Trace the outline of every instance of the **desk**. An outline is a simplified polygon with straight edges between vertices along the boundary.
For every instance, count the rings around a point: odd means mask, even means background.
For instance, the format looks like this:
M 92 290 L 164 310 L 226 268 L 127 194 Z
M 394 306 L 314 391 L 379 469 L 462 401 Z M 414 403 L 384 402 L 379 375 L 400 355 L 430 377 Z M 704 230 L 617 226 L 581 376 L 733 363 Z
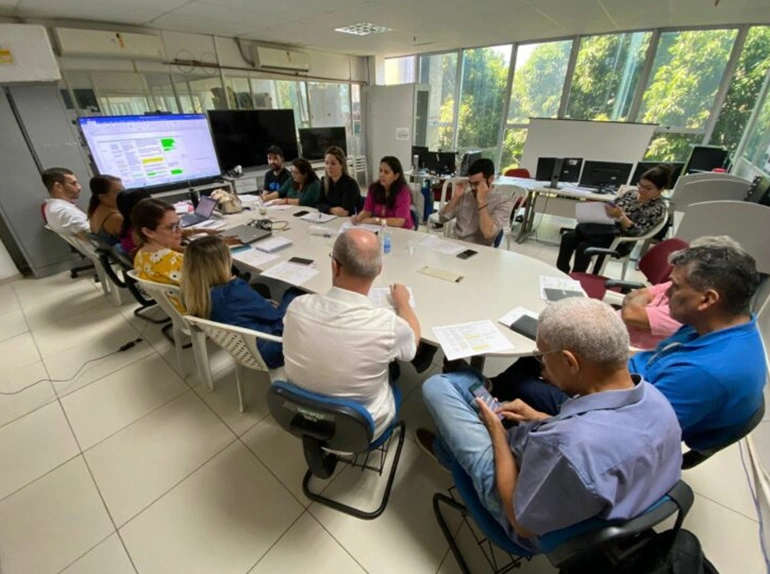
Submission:
M 495 322 L 513 307 L 522 306 L 537 314 L 547 305 L 540 297 L 539 275 L 564 276 L 561 272 L 544 262 L 505 250 L 476 245 L 471 246 L 478 254 L 466 260 L 436 252 L 420 245 L 416 245 L 414 255 L 408 255 L 407 246 L 410 241 L 419 241 L 428 235 L 422 232 L 392 229 L 392 252 L 384 257 L 382 274 L 374 281 L 374 287 L 384 287 L 396 282 L 405 284 L 413 289 L 416 305 L 415 311 L 421 324 L 423 341 L 438 345 L 433 333 L 433 327 L 488 319 Z M 275 221 L 289 221 L 290 229 L 286 231 L 274 231 L 274 235 L 289 237 L 294 244 L 278 252 L 280 260 L 268 263 L 266 268 L 295 256 L 312 259 L 320 272 L 301 288 L 312 293 L 325 293 L 331 286 L 331 264 L 329 256 L 339 227 L 346 219 L 339 218 L 323 224 L 333 229 L 332 237 L 310 236 L 308 228 L 312 224 L 290 215 L 301 208 L 292 207 L 286 210 L 268 209 L 268 216 Z M 500 326 L 500 330 L 514 344 L 514 349 L 505 355 L 514 357 L 531 354 L 535 349 L 535 342 Z M 460 283 L 453 283 L 425 275 L 417 271 L 426 265 L 453 271 L 465 277 Z M 259 216 L 249 211 L 221 217 L 227 228 L 246 223 Z M 259 272 L 265 269 L 250 268 Z

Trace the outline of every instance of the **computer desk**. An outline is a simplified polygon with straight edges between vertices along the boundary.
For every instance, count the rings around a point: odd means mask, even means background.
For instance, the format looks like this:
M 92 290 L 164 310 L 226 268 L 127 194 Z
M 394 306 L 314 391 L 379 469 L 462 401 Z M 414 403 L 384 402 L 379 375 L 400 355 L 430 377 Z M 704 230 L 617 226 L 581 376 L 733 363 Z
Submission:
M 538 314 L 547 305 L 540 297 L 539 279 L 541 275 L 560 277 L 567 277 L 551 265 L 523 255 L 505 250 L 461 242 L 457 242 L 479 253 L 466 260 L 437 252 L 419 243 L 428 233 L 391 228 L 392 240 L 392 252 L 384 256 L 382 272 L 374 282 L 374 287 L 386 287 L 393 283 L 401 283 L 412 288 L 416 304 L 415 310 L 420 322 L 423 341 L 438 345 L 433 332 L 434 327 L 488 319 L 494 322 L 514 346 L 514 350 L 503 355 L 512 357 L 530 355 L 535 351 L 535 342 L 500 325 L 497 320 L 514 307 L 522 306 Z M 339 227 L 348 218 L 338 218 L 322 225 L 331 231 L 331 237 L 309 235 L 310 223 L 291 215 L 300 210 L 315 211 L 309 208 L 290 207 L 285 209 L 268 208 L 268 217 L 275 222 L 287 221 L 290 227 L 287 231 L 274 231 L 273 235 L 289 237 L 294 244 L 275 253 L 281 258 L 265 264 L 267 268 L 295 256 L 313 260 L 319 273 L 299 288 L 312 293 L 325 293 L 332 285 L 330 253 Z M 417 272 L 426 265 L 455 272 L 464 277 L 458 284 Z M 219 216 L 225 225 L 224 230 L 260 217 L 257 212 L 245 211 L 238 214 Z M 260 272 L 266 270 L 236 263 L 253 271 Z M 410 255 L 408 249 L 411 241 L 415 252 Z

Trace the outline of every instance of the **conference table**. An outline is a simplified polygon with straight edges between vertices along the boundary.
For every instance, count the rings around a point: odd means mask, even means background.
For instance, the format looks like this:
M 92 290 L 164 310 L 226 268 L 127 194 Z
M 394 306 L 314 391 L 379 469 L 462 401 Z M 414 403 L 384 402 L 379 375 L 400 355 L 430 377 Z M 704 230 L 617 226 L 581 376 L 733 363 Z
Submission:
M 390 228 L 392 240 L 391 252 L 383 256 L 383 270 L 372 286 L 385 287 L 400 282 L 413 290 L 416 314 L 420 322 L 423 341 L 439 346 L 432 328 L 490 319 L 513 346 L 513 350 L 494 354 L 513 357 L 533 354 L 536 342 L 498 323 L 498 319 L 519 305 L 538 315 L 547 303 L 540 296 L 540 276 L 568 277 L 551 265 L 514 252 L 441 238 L 478 252 L 467 260 L 436 251 L 424 243 L 437 236 L 417 231 Z M 332 286 L 331 251 L 340 227 L 349 218 L 337 218 L 322 224 L 308 222 L 293 215 L 301 210 L 315 213 L 314 209 L 284 206 L 268 208 L 267 216 L 273 223 L 273 237 L 288 237 L 293 244 L 276 252 L 280 258 L 266 263 L 263 267 L 248 265 L 236 261 L 236 265 L 258 273 L 293 257 L 311 259 L 319 273 L 298 287 L 312 293 L 324 293 Z M 227 230 L 263 217 L 256 211 L 246 210 L 237 214 L 218 216 L 223 235 L 227 235 Z M 457 283 L 421 273 L 426 266 L 463 276 Z M 310 235 L 310 228 L 318 229 L 319 225 L 328 231 L 327 236 Z M 284 225 L 289 225 L 286 230 L 277 230 Z

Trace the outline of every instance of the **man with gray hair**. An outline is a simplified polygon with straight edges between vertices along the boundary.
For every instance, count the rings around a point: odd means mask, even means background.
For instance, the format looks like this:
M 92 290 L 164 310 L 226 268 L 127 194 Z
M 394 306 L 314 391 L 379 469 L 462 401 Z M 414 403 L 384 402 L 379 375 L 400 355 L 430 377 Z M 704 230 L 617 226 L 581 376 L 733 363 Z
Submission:
M 659 343 L 655 350 L 638 353 L 628 361 L 629 372 L 638 374 L 657 388 L 670 402 L 680 423 L 683 441 L 694 450 L 704 450 L 737 440 L 746 424 L 761 407 L 767 374 L 763 343 L 749 306 L 760 282 L 754 259 L 732 241 L 704 241 L 673 254 L 670 259 L 673 266 L 668 293 L 671 317 L 684 325 L 679 330 Z M 515 365 L 492 380 L 495 396 L 507 399 L 520 398 L 542 413 L 556 413 L 570 395 L 545 383 L 533 373 L 515 372 Z
M 446 467 L 460 466 L 470 477 L 481 502 L 517 545 L 532 552 L 540 551 L 540 536 L 594 517 L 615 521 L 636 517 L 666 493 L 679 479 L 681 462 L 680 431 L 673 409 L 659 391 L 626 368 L 629 338 L 622 321 L 608 305 L 597 300 L 570 298 L 551 304 L 540 314 L 537 338 L 537 353 L 548 381 L 572 397 L 553 417 L 538 412 L 519 399 L 492 410 L 484 401 L 475 397 L 484 377 L 470 369 L 431 377 L 423 386 L 423 398 L 438 428 L 437 436 L 421 428 L 418 432 L 419 444 Z M 499 417 L 519 425 L 506 429 Z
M 421 334 L 419 322 L 409 303 L 409 293 L 405 286 L 397 284 L 391 286 L 391 295 L 396 312 L 382 308 L 374 308 L 368 296 L 371 286 L 383 267 L 380 243 L 373 233 L 359 229 L 352 229 L 338 236 L 333 247 L 331 266 L 333 287 L 325 294 L 305 295 L 297 298 L 288 306 L 284 319 L 283 344 L 286 375 L 291 382 L 309 391 L 359 402 L 369 411 L 375 424 L 375 439 L 387 429 L 393 421 L 396 411 L 396 400 L 389 381 L 389 365 L 393 360 L 409 361 L 414 357 Z

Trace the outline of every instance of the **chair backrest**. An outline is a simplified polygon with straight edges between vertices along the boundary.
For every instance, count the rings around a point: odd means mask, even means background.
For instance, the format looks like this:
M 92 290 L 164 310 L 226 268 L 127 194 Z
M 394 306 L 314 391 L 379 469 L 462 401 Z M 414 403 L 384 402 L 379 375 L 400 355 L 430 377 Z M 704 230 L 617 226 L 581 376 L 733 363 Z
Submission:
M 506 170 L 503 176 L 510 177 L 514 177 L 531 179 L 530 172 L 525 168 L 513 168 Z
M 295 436 L 302 438 L 308 436 L 322 443 L 324 448 L 342 452 L 361 453 L 368 450 L 373 438 L 375 425 L 369 412 L 360 404 L 350 400 L 331 397 L 307 391 L 287 382 L 275 381 L 268 391 L 267 400 L 270 413 L 280 426 Z
M 161 308 L 172 320 L 179 328 L 186 332 L 188 331 L 188 324 L 174 302 L 181 301 L 181 292 L 179 287 L 175 285 L 161 283 L 141 278 L 137 275 L 135 270 L 131 270 L 126 273 L 132 280 L 136 281 L 149 296 L 156 301 Z
M 252 330 L 203 319 L 185 314 L 184 319 L 191 329 L 200 330 L 211 340 L 226 351 L 240 364 L 251 369 L 265 371 L 269 370 L 257 347 L 257 341 L 261 339 L 274 342 L 282 342 L 282 338 Z
M 444 179 L 441 190 L 440 200 L 439 207 L 439 212 L 445 206 L 447 199 L 448 190 L 450 185 L 456 184 L 460 182 L 467 182 L 468 178 L 466 177 L 456 177 L 452 178 L 448 178 Z
M 639 269 L 653 286 L 665 282 L 670 276 L 673 267 L 668 261 L 669 256 L 674 252 L 688 247 L 688 242 L 678 238 L 672 238 L 663 241 L 652 247 L 639 261 Z
M 751 183 L 743 178 L 727 174 L 709 173 L 700 173 L 680 177 L 672 192 L 670 202 L 672 211 L 685 212 L 690 204 L 724 200 L 742 201 Z

